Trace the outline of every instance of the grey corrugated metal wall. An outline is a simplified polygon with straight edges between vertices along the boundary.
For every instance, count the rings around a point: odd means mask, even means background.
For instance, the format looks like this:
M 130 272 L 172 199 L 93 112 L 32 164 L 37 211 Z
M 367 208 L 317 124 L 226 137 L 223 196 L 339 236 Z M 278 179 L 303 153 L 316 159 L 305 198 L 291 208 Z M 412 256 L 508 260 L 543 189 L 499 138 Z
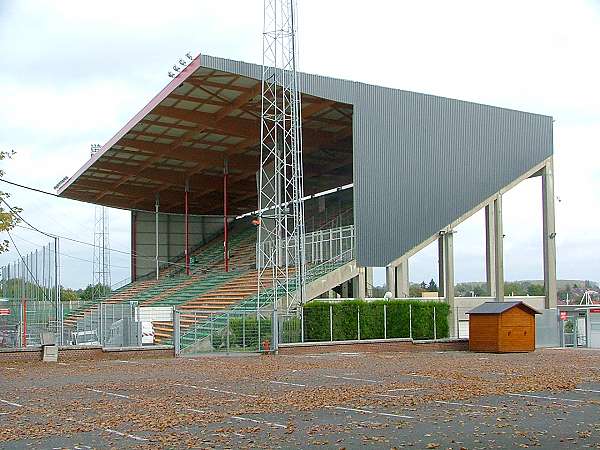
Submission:
M 354 204 L 358 263 L 362 266 L 384 266 L 413 248 L 553 154 L 552 118 L 548 117 L 473 103 L 307 74 L 299 74 L 300 89 L 305 93 L 354 105 L 353 124 Z M 201 55 L 201 66 L 261 79 L 261 66 Z

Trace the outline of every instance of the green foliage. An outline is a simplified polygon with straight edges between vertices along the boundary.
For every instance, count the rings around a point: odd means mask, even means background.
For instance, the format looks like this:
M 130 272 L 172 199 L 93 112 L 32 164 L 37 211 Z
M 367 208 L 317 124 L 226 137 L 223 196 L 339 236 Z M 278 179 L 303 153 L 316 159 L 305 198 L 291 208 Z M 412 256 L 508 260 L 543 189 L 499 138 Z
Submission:
M 410 338 L 410 319 L 412 315 L 412 338 L 417 339 L 430 339 L 434 338 L 433 312 L 435 307 L 436 327 L 436 337 L 445 338 L 449 336 L 448 316 L 449 308 L 445 302 L 399 300 L 380 300 L 368 302 L 357 300 L 336 303 L 320 302 L 309 302 L 304 308 L 304 329 L 305 341 L 329 341 L 333 331 L 333 340 L 337 341 L 358 339 L 358 319 L 360 314 L 360 339 L 381 339 L 385 338 L 384 317 L 384 304 L 386 308 L 385 312 L 387 333 L 387 338 Z
M 212 335 L 212 344 L 215 349 L 223 349 L 227 347 L 227 336 L 229 333 L 229 347 L 233 350 L 243 348 L 251 350 L 262 349 L 262 344 L 265 340 L 272 341 L 272 322 L 270 318 L 260 318 L 260 333 L 259 330 L 259 320 L 255 317 L 241 316 L 243 317 L 231 317 L 229 320 L 229 328 L 226 324 L 227 318 L 221 318 L 217 320 L 224 323 L 222 327 L 219 323 L 215 323 L 214 332 Z
M 10 207 L 6 204 L 4 199 L 9 197 L 10 194 L 0 191 L 0 199 L 2 200 L 0 203 L 0 232 L 8 232 L 14 228 L 18 224 L 19 220 L 18 214 L 23 210 L 17 207 Z M 7 159 L 11 159 L 17 153 L 13 150 L 11 151 L 0 151 L 0 161 Z M 7 251 L 9 247 L 9 240 L 4 240 L 0 242 L 0 253 Z M 0 169 L 0 178 L 4 177 L 4 170 Z

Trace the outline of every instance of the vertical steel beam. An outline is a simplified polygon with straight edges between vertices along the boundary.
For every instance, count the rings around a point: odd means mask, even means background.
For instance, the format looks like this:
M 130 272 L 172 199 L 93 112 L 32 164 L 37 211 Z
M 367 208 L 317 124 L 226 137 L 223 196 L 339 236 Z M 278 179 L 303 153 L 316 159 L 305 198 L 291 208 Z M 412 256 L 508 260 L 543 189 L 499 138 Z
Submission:
M 496 269 L 495 265 L 496 261 L 495 238 L 495 218 L 494 201 L 485 207 L 485 224 L 486 246 L 486 276 L 487 294 L 492 297 L 496 297 Z
M 136 281 L 137 277 L 137 212 L 133 211 L 132 210 L 131 239 L 131 280 L 132 282 Z
M 493 201 L 494 217 L 494 263 L 496 288 L 495 293 L 495 299 L 499 302 L 504 301 L 504 281 L 503 248 L 503 239 L 504 237 L 503 232 L 502 209 L 502 196 L 498 194 L 498 197 Z
M 544 274 L 545 308 L 556 308 L 557 304 L 556 260 L 555 221 L 554 187 L 553 166 L 553 161 L 551 158 L 545 166 L 542 173 L 542 192 L 543 214 L 543 244 Z

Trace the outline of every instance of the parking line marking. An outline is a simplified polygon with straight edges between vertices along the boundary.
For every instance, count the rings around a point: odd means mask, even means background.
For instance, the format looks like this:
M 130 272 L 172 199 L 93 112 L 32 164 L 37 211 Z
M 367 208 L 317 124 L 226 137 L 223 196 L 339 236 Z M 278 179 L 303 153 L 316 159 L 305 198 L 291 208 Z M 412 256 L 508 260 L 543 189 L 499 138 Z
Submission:
M 18 403 L 12 402 L 5 400 L 0 399 L 0 402 L 6 404 L 11 405 L 9 406 L 19 407 L 23 407 L 23 405 Z
M 325 406 L 325 408 L 346 411 L 363 413 L 370 414 L 385 416 L 400 418 L 411 419 L 415 418 L 412 416 L 404 415 L 400 415 L 388 413 L 379 412 L 368 410 L 363 409 L 351 408 L 336 406 Z
M 420 387 L 414 387 L 412 388 L 404 388 L 388 389 L 387 392 L 393 392 L 406 391 L 421 390 L 426 388 Z
M 340 379 L 354 381 L 360 381 L 372 383 L 378 383 L 378 381 L 374 380 L 357 378 L 351 377 L 342 376 L 338 376 L 324 375 L 324 377 L 334 379 Z
M 306 387 L 306 385 L 302 384 L 288 382 L 276 381 L 268 381 L 269 383 L 285 385 L 301 387 Z
M 266 421 L 249 418 L 238 416 L 231 416 L 232 420 L 233 419 L 244 421 L 248 421 L 260 424 L 271 426 L 278 428 L 283 428 L 287 429 L 287 426 L 285 425 L 280 424 Z
M 569 399 L 554 397 L 537 395 L 529 394 L 525 394 L 509 393 L 506 395 L 512 396 L 528 398 L 534 398 L 548 400 L 560 401 L 571 402 L 584 403 L 585 401 L 586 400 L 574 399 Z
M 459 402 L 443 401 L 438 400 L 434 402 L 436 403 L 449 405 L 462 406 L 480 408 L 494 409 L 498 409 L 498 407 L 487 405 L 482 405 L 466 403 Z
M 9 412 L 0 412 L 0 415 L 8 415 L 12 413 Z
M 69 366 L 69 364 L 67 363 L 62 362 L 58 362 L 57 364 L 63 366 Z
M 193 412 L 198 413 L 204 414 L 205 412 L 206 411 L 190 408 L 185 408 L 185 410 Z
M 408 374 L 404 374 L 404 376 L 418 377 L 421 378 L 428 378 L 430 379 L 435 377 L 427 375 L 422 375 L 415 373 L 410 373 Z
M 188 387 L 188 388 L 204 390 L 214 392 L 229 394 L 246 397 L 256 398 L 260 397 L 258 395 L 248 394 L 231 391 L 205 387 L 193 385 L 189 385 L 176 383 L 173 385 L 184 387 Z
M 115 393 L 104 391 L 99 390 L 90 388 L 86 388 L 86 390 L 97 393 L 121 398 L 130 399 L 130 397 L 126 395 Z
M 600 393 L 600 390 L 588 389 L 576 388 L 575 391 L 585 392 L 594 393 Z
M 117 431 L 109 428 L 105 428 L 104 431 L 118 435 L 123 437 L 127 437 L 134 440 L 141 441 L 148 441 L 148 439 L 140 437 L 140 436 L 133 435 Z
M 389 398 L 400 399 L 404 399 L 407 397 L 398 395 L 382 394 L 374 394 L 375 396 Z
M 108 428 L 104 428 L 103 431 L 132 439 L 138 441 L 148 441 L 148 439 L 138 436 L 117 431 L 113 429 Z M 98 429 L 98 427 L 92 423 L 88 423 L 71 418 L 67 418 L 66 420 L 79 424 L 79 425 L 88 426 L 94 429 Z

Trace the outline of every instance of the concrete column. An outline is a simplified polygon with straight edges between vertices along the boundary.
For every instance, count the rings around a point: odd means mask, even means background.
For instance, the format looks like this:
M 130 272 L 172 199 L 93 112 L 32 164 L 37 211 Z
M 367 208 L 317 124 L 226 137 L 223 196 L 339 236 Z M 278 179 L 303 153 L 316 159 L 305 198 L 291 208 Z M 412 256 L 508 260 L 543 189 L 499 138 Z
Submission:
M 349 282 L 343 282 L 341 286 L 341 294 L 342 298 L 349 298 L 350 294 L 349 286 Z
M 386 269 L 386 291 L 389 291 L 396 299 L 397 293 L 396 267 L 391 266 L 387 266 Z
M 445 252 L 445 243 L 444 234 L 440 233 L 438 240 L 438 297 L 445 297 L 445 272 L 444 268 Z
M 396 291 L 395 296 L 398 298 L 405 298 L 409 296 L 409 289 L 410 285 L 409 280 L 409 263 L 408 259 L 406 259 L 401 261 L 399 265 L 395 267 L 396 271 L 395 277 L 396 279 Z
M 504 282 L 503 259 L 503 239 L 502 208 L 502 196 L 500 195 L 493 201 L 494 219 L 494 275 L 496 284 L 495 297 L 496 301 L 500 302 L 504 301 Z
M 402 260 L 397 266 L 386 266 L 386 290 L 392 293 L 395 298 L 399 298 L 408 297 L 409 292 L 408 269 L 408 260 Z
M 363 267 L 359 269 L 358 282 L 358 298 L 364 299 L 369 297 L 372 295 L 373 275 L 373 268 L 369 267 Z
M 543 227 L 543 246 L 544 268 L 545 305 L 545 309 L 556 308 L 557 304 L 556 260 L 555 223 L 554 189 L 553 170 L 553 160 L 550 160 L 543 169 L 542 176 Z
M 496 297 L 496 281 L 495 274 L 496 276 L 495 257 L 496 252 L 495 249 L 495 225 L 494 204 L 493 202 L 485 207 L 485 223 L 486 245 L 486 274 L 487 294 L 492 297 Z
M 450 336 L 454 337 L 457 335 L 455 314 L 454 289 L 454 269 L 453 246 L 453 231 L 449 231 L 443 234 L 443 243 L 444 257 L 443 261 L 444 283 L 444 290 L 447 303 L 448 303 L 450 312 L 449 317 L 449 326 Z

